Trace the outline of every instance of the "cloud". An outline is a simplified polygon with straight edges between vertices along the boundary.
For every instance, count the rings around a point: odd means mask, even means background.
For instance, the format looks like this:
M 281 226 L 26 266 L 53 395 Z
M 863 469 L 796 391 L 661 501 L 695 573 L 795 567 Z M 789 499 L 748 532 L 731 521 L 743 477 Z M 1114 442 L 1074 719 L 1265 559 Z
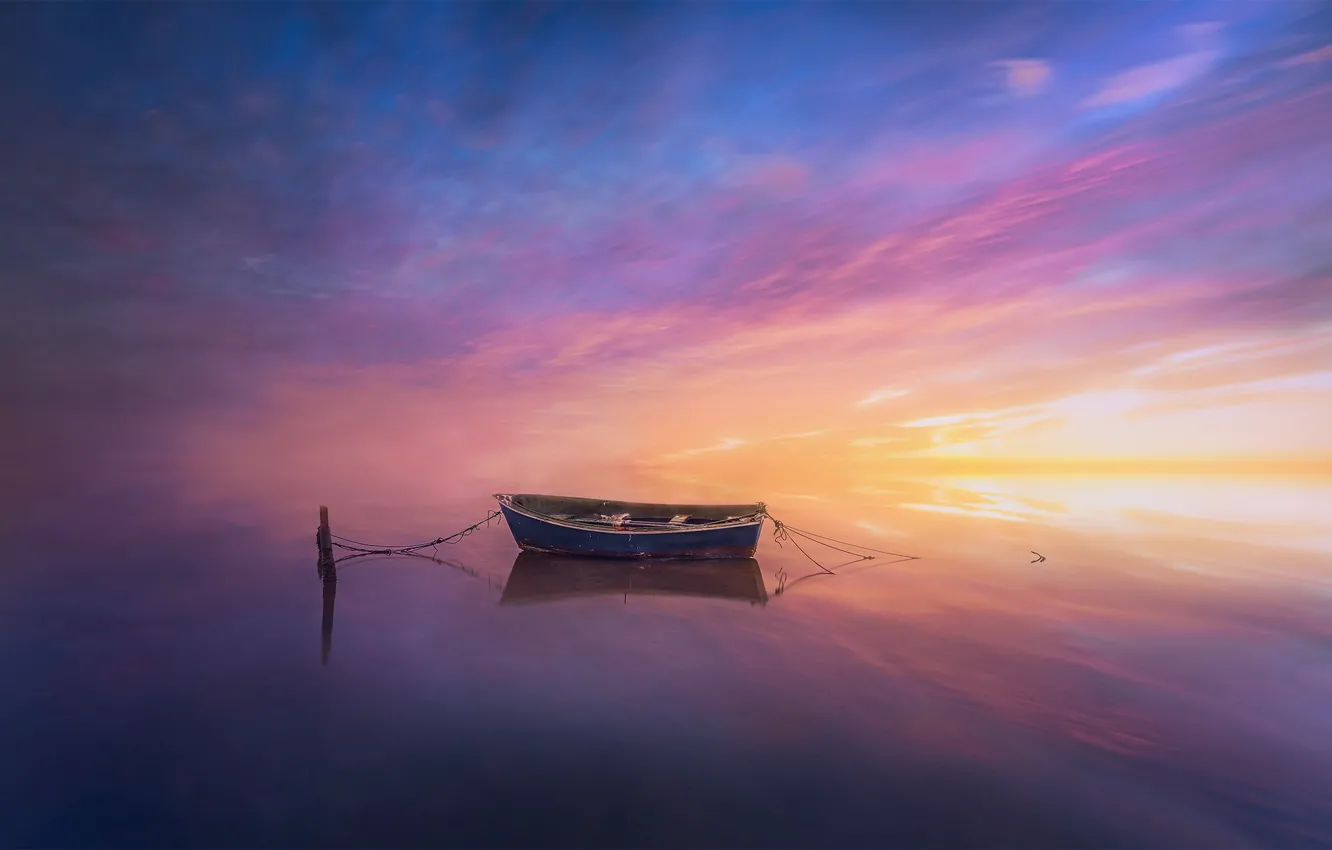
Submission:
M 849 442 L 853 447 L 863 448 L 875 447 L 881 445 L 902 444 L 910 442 L 908 438 L 899 436 L 888 436 L 884 437 L 874 437 L 858 438 Z
M 1332 322 L 1325 321 L 1293 334 L 1287 329 L 1280 333 L 1259 333 L 1249 336 L 1175 350 L 1160 357 L 1155 361 L 1132 370 L 1132 374 L 1154 389 L 1173 390 L 1230 384 L 1249 377 L 1263 377 L 1274 374 L 1294 374 L 1302 371 L 1306 364 L 1316 362 L 1332 362 Z
M 724 451 L 729 451 L 745 445 L 748 441 L 736 438 L 723 438 L 717 444 L 709 446 L 678 451 L 664 457 L 675 458 L 688 457 Z
M 781 435 L 775 439 L 781 440 L 790 439 L 807 439 L 822 436 L 828 433 L 828 429 L 820 429 L 816 430 L 785 434 Z
M 1025 522 L 1030 521 L 1025 517 L 1002 511 L 982 508 L 967 508 L 955 506 L 909 503 L 901 503 L 897 507 L 918 511 L 952 514 L 970 517 L 988 518 L 1012 522 Z
M 1185 86 L 1204 75 L 1219 58 L 1219 52 L 1212 50 L 1199 50 L 1169 59 L 1132 68 L 1108 78 L 1099 91 L 1082 101 L 1081 106 L 1090 109 L 1136 101 Z
M 1278 64 L 1282 67 L 1291 67 L 1332 61 L 1332 43 L 1286 59 Z
M 1006 84 L 1010 92 L 1017 97 L 1029 97 L 1037 95 L 1046 90 L 1052 76 L 1052 67 L 1048 61 L 1039 59 L 1007 59 L 991 63 L 1004 71 Z
M 1182 25 L 1177 29 L 1185 39 L 1196 44 L 1212 44 L 1217 36 L 1222 32 L 1225 26 L 1223 22 L 1215 21 L 1199 22 Z
M 964 423 L 971 423 L 1012 417 L 1016 415 L 1027 415 L 1034 412 L 1033 406 L 1026 405 L 998 410 L 943 415 L 921 418 L 902 423 L 900 427 L 913 428 L 919 428 L 958 425 Z
M 773 156 L 759 159 L 745 166 L 739 178 L 742 184 L 778 198 L 799 197 L 805 190 L 808 179 L 808 169 L 801 163 L 790 157 L 784 156 Z
M 269 269 L 273 260 L 273 256 L 260 256 L 258 257 L 247 257 L 243 258 L 244 265 L 250 270 L 259 275 L 266 275 L 270 274 Z
M 908 394 L 910 390 L 897 388 L 885 387 L 873 391 L 855 403 L 856 407 L 864 407 L 878 404 L 884 401 L 892 399 L 899 398 Z
M 1177 30 L 1192 49 L 1176 57 L 1135 67 L 1121 72 L 1109 78 L 1097 92 L 1082 101 L 1081 106 L 1090 109 L 1132 102 L 1183 87 L 1204 75 L 1221 56 L 1217 39 L 1223 28 L 1221 22 L 1199 22 L 1181 26 Z
M 1236 350 L 1251 347 L 1254 343 L 1246 341 L 1220 343 L 1193 349 L 1174 352 L 1161 358 L 1158 362 L 1146 365 L 1133 370 L 1134 375 L 1149 375 L 1183 364 L 1187 364 L 1205 359 L 1209 362 L 1214 362 L 1217 356 Z
M 1173 412 L 1192 413 L 1202 410 L 1240 405 L 1260 399 L 1274 402 L 1283 400 L 1294 402 L 1319 398 L 1332 399 L 1332 371 L 1324 370 L 1274 376 L 1260 379 L 1205 386 L 1182 391 L 1157 393 L 1154 401 L 1126 412 L 1130 416 L 1140 417 Z
M 1010 177 L 1046 147 L 1049 141 L 1033 130 L 1005 128 L 986 132 L 936 138 L 900 146 L 885 152 L 879 160 L 867 169 L 861 180 L 865 185 L 901 188 L 922 193 L 977 183 L 989 183 Z

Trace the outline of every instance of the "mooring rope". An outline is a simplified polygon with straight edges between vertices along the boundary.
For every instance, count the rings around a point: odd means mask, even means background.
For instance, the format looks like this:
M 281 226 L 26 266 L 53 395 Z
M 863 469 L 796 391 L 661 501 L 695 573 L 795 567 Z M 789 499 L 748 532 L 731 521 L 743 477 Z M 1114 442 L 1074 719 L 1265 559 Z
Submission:
M 334 563 L 339 564 L 350 561 L 356 561 L 356 565 L 363 565 L 381 559 L 386 560 L 391 557 L 398 556 L 406 556 L 422 559 L 455 569 L 475 578 L 481 578 L 481 573 L 456 560 L 437 557 L 426 553 L 411 551 L 407 552 L 395 551 L 390 555 L 386 555 L 380 552 L 371 551 L 367 552 L 353 552 L 336 559 Z M 354 565 L 348 565 L 345 569 Z
M 444 544 L 453 545 L 479 528 L 486 526 L 501 515 L 501 511 L 496 510 L 489 513 L 486 518 L 456 533 L 417 544 L 399 545 L 386 545 L 372 544 L 337 535 L 330 534 L 332 545 L 345 550 L 361 554 L 402 555 L 418 554 L 420 550 Z M 318 530 L 315 535 L 318 541 Z
M 832 545 L 836 543 L 866 551 L 893 556 L 898 559 L 889 563 L 899 563 L 911 560 L 917 560 L 920 556 L 912 556 L 878 549 L 817 534 L 792 527 L 779 520 L 767 511 L 766 506 L 761 510 L 763 515 L 772 520 L 774 527 L 773 539 L 781 548 L 784 542 L 790 542 L 807 559 L 825 573 L 836 576 L 834 571 L 823 564 L 807 552 L 792 535 L 797 536 L 818 544 L 853 556 L 857 559 L 847 564 L 876 559 L 874 555 L 869 555 Z M 781 583 L 785 586 L 784 576 Z
M 866 546 L 821 535 L 805 530 L 795 528 L 788 525 L 786 528 L 795 533 L 807 538 L 816 538 L 818 542 L 828 541 L 868 551 L 900 558 L 919 559 L 919 556 L 912 556 Z M 847 552 L 849 554 L 859 554 L 854 552 Z M 838 550 L 846 552 L 846 550 Z

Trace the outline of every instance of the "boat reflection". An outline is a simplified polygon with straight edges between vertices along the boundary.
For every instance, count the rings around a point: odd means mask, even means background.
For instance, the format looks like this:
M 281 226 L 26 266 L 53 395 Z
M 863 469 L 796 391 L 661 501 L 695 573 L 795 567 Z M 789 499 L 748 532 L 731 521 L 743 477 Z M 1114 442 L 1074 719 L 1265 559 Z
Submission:
M 339 574 L 350 568 L 402 558 L 414 558 L 449 568 L 479 581 L 484 579 L 488 588 L 500 591 L 500 606 L 537 603 L 598 596 L 622 595 L 627 603 L 629 595 L 650 595 L 724 599 L 766 606 L 770 598 L 758 560 L 751 558 L 697 559 L 635 559 L 601 558 L 523 551 L 516 556 L 506 582 L 499 581 L 456 560 L 441 558 L 420 552 L 400 552 L 389 555 L 374 552 L 347 556 L 318 566 L 323 591 L 321 627 L 321 662 L 327 666 L 331 650 L 335 600 Z M 816 562 L 818 569 L 791 579 L 783 566 L 774 573 L 776 585 L 770 596 L 778 597 L 809 580 L 858 572 L 841 568 L 867 561 L 860 569 L 915 559 L 907 555 L 895 561 L 877 561 L 861 557 L 830 568 Z
M 635 560 L 592 558 L 524 551 L 515 560 L 500 599 L 500 605 L 526 604 L 602 595 L 620 595 L 643 594 L 702 597 L 734 600 L 763 605 L 767 603 L 767 594 L 759 564 L 755 559 Z
M 682 560 L 593 558 L 523 551 L 516 557 L 507 581 L 501 584 L 459 562 L 419 553 L 400 553 L 392 557 L 411 557 L 448 567 L 501 590 L 499 605 L 517 605 L 605 595 L 639 595 L 686 596 L 734 600 L 765 606 L 769 597 L 756 559 L 700 559 Z M 331 650 L 334 613 L 339 574 L 352 567 L 391 559 L 381 555 L 373 557 L 351 556 L 334 563 L 318 565 L 322 586 L 321 663 L 327 666 Z

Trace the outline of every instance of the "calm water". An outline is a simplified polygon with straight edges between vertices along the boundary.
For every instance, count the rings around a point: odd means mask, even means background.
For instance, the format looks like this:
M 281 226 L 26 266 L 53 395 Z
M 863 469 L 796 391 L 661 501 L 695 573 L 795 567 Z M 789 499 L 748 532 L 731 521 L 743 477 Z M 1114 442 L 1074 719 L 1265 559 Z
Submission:
M 313 505 L 300 523 L 250 510 L 206 514 L 149 494 L 71 506 L 12 531 L 0 591 L 0 844 L 7 846 L 679 846 L 1332 847 L 1332 482 L 1311 480 L 1050 478 L 897 482 L 824 498 L 769 497 L 773 512 L 795 525 L 922 559 L 852 565 L 835 577 L 800 578 L 816 569 L 766 534 L 757 559 L 764 586 L 657 576 L 659 589 L 712 591 L 716 597 L 638 592 L 649 582 L 520 562 L 505 527 L 483 530 L 444 552 L 449 563 L 397 558 L 343 564 L 333 597 L 316 578 Z M 435 536 L 483 517 L 490 504 L 481 499 L 440 514 L 386 502 L 376 511 L 333 513 L 334 531 L 362 539 Z M 808 549 L 834 566 L 840 553 Z

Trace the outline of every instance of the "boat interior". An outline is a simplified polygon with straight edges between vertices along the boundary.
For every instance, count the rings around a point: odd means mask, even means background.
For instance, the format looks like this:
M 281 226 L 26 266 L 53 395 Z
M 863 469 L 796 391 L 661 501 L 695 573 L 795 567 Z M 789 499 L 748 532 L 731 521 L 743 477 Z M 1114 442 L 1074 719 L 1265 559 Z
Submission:
M 687 527 L 752 519 L 763 511 L 762 503 L 719 505 L 642 503 L 534 494 L 496 494 L 496 498 L 513 506 L 544 517 L 571 522 L 606 525 L 618 528 L 634 528 Z

